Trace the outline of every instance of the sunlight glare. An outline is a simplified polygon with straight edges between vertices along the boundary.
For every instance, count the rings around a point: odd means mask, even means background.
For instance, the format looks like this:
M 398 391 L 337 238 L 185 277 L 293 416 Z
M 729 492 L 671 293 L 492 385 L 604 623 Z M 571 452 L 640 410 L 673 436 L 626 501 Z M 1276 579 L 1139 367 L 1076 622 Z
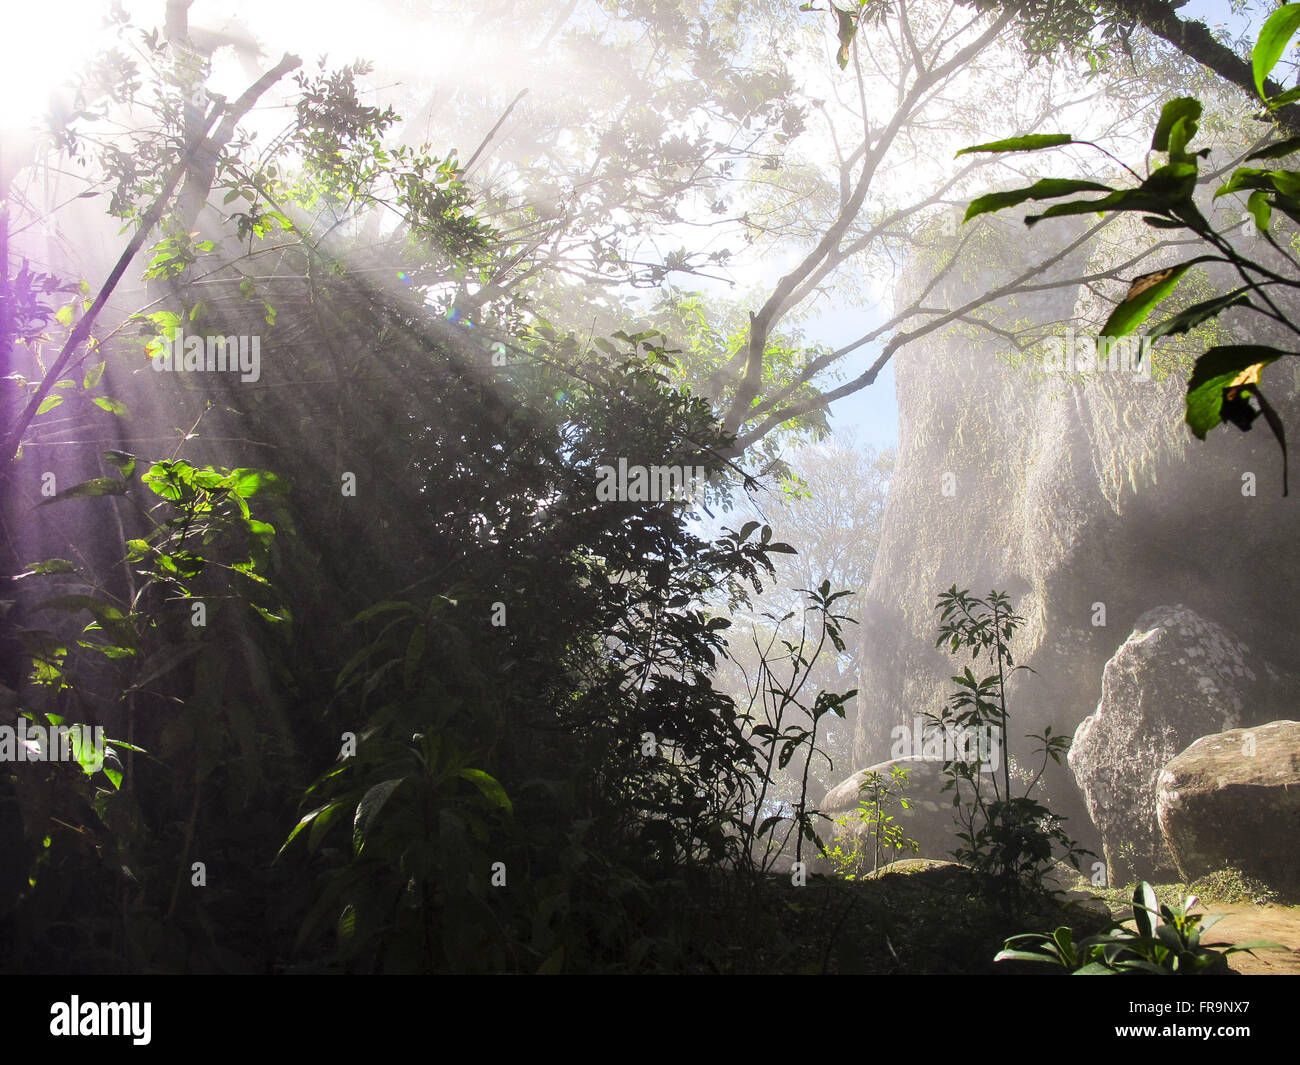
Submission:
M 100 29 L 103 13 L 98 5 L 76 0 L 44 0 L 39 4 L 7 6 L 0 18 L 0 131 L 25 130 L 41 120 L 50 107 L 51 94 L 68 83 L 91 49 Z

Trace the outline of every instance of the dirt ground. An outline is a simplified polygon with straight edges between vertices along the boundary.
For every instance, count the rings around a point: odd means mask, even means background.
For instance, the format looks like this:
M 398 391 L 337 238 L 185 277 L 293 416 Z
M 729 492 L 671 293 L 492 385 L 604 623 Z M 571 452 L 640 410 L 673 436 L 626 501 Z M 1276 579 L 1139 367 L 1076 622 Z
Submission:
M 1236 972 L 1251 975 L 1300 975 L 1300 907 L 1271 904 L 1261 905 L 1245 904 L 1213 904 L 1204 906 L 1207 912 L 1228 915 L 1211 929 L 1205 938 L 1210 942 L 1240 943 L 1255 940 L 1267 940 L 1284 945 L 1288 950 L 1257 950 L 1254 955 L 1239 953 L 1230 956 L 1229 965 Z

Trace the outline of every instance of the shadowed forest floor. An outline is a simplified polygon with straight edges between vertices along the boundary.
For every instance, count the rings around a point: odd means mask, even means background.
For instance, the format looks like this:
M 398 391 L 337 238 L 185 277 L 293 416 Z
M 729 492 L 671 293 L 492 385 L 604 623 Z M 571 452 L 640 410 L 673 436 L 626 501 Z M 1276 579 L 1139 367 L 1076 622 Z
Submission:
M 1065 975 L 1064 970 L 1044 964 L 992 961 L 1008 936 L 1069 925 L 1079 938 L 1104 928 L 1103 906 L 1118 920 L 1128 915 L 1132 888 L 1085 893 L 1082 882 L 1068 886 L 1064 904 L 1041 903 L 1019 918 L 1008 919 L 994 904 L 980 897 L 973 875 L 956 864 L 922 859 L 903 861 L 876 877 L 853 881 L 814 877 L 804 889 L 792 889 L 785 878 L 771 877 L 765 889 L 767 900 L 763 919 L 779 924 L 770 949 L 758 947 L 737 962 L 739 971 L 756 971 L 761 964 L 769 970 L 800 973 L 911 974 L 950 974 L 963 973 Z M 1203 897 L 1195 912 L 1228 915 L 1205 936 L 1211 944 L 1269 940 L 1288 949 L 1233 954 L 1228 961 L 1235 972 L 1253 975 L 1300 974 L 1300 906 L 1275 902 L 1217 901 L 1240 894 L 1240 882 L 1229 879 L 1226 884 L 1190 889 Z M 1188 884 L 1154 884 L 1161 902 L 1187 895 Z

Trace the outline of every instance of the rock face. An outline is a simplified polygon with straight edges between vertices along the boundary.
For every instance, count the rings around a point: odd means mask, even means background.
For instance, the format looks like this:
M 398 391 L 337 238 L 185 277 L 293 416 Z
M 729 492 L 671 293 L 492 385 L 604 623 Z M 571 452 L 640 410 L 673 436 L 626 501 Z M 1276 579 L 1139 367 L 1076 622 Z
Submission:
M 1136 879 L 1165 880 L 1173 871 L 1173 860 L 1164 841 L 1156 815 L 1156 779 L 1167 762 L 1199 737 L 1278 716 L 1290 703 L 1292 688 L 1274 668 L 1255 659 L 1248 647 L 1217 624 L 1180 605 L 1158 607 L 1139 618 L 1131 635 L 1105 667 L 1098 709 L 1078 726 L 1068 760 L 1086 800 L 1089 816 L 1099 831 L 1111 883 L 1124 884 Z
M 860 785 L 867 774 L 873 772 L 886 782 L 890 781 L 893 767 L 900 766 L 908 771 L 907 783 L 901 792 L 895 792 L 886 799 L 884 813 L 892 816 L 906 836 L 916 841 L 921 849 L 914 855 L 910 849 L 900 852 L 890 850 L 882 853 L 882 863 L 901 858 L 949 859 L 958 844 L 951 793 L 941 791 L 946 779 L 942 773 L 942 762 L 913 757 L 890 760 L 859 771 L 831 790 L 820 805 L 821 810 L 837 820 L 851 814 L 858 806 Z M 846 826 L 826 827 L 825 834 L 841 840 L 858 839 L 865 853 L 874 846 L 868 829 L 855 819 Z M 898 796 L 906 798 L 911 805 L 904 811 L 897 802 Z M 869 871 L 873 855 L 869 853 L 866 860 Z
M 863 767 L 890 757 L 890 730 L 940 706 L 953 690 L 949 677 L 968 662 L 936 651 L 936 594 L 954 584 L 977 595 L 1002 589 L 1026 619 L 1012 647 L 1016 663 L 1033 667 L 1010 684 L 1011 756 L 1021 770 L 1039 767 L 1024 736 L 1048 725 L 1067 736 L 1099 705 L 1104 669 L 1143 614 L 1162 604 L 1177 603 L 1230 626 L 1235 637 L 1285 672 L 1300 673 L 1300 645 L 1294 640 L 1294 604 L 1300 600 L 1300 495 L 1281 496 L 1279 452 L 1266 430 L 1217 429 L 1202 443 L 1182 424 L 1187 369 L 1169 366 L 1146 381 L 1132 373 L 1099 372 L 1075 376 L 1037 371 L 1033 354 L 1016 354 L 987 334 L 967 330 L 913 340 L 893 356 L 900 425 L 898 455 L 870 586 L 862 597 L 853 763 Z M 923 301 L 928 306 L 960 307 L 1033 262 L 1065 247 L 1077 232 L 1066 219 L 1044 221 L 1027 234 L 1022 223 L 1008 218 L 1004 237 L 990 240 L 979 269 L 947 275 Z M 1097 305 L 1085 290 L 1069 287 L 1020 297 L 999 323 L 1103 322 L 1110 305 Z M 1037 793 L 1086 847 L 1101 850 L 1081 794 L 1068 768 L 1049 765 Z M 1287 426 L 1300 425 L 1300 383 L 1289 369 L 1278 373 L 1271 400 Z M 1045 281 L 1099 266 L 1105 250 L 1086 245 L 1042 274 Z M 903 281 L 896 303 L 906 307 L 930 277 L 919 272 Z M 1170 756 L 1204 733 L 1182 733 Z M 1250 317 L 1248 340 L 1270 339 Z M 1106 294 L 1118 298 L 1125 286 L 1118 281 Z M 997 315 L 995 304 L 978 313 Z
M 1278 720 L 1251 729 L 1234 729 L 1200 738 L 1165 766 L 1157 783 L 1156 807 L 1160 828 L 1184 880 L 1190 880 L 1231 864 L 1273 886 L 1292 892 L 1300 890 L 1300 721 Z

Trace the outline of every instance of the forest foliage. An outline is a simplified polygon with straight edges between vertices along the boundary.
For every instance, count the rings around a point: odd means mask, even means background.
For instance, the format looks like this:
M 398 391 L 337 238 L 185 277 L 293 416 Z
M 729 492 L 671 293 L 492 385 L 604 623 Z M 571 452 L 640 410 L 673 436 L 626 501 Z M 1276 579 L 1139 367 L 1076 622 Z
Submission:
M 288 53 L 233 100 L 212 93 L 177 0 L 162 30 L 140 30 L 116 12 L 119 43 L 85 70 L 72 108 L 51 125 L 49 151 L 85 176 L 85 189 L 49 213 L 103 208 L 124 249 L 92 276 L 5 260 L 1 489 L 4 530 L 0 711 L 35 732 L 81 723 L 107 730 L 105 761 L 17 761 L 0 774 L 0 957 L 11 972 L 510 972 L 745 971 L 796 964 L 826 967 L 849 908 L 833 896 L 810 919 L 791 898 L 788 865 L 824 852 L 828 819 L 816 806 L 828 729 L 857 695 L 839 667 L 852 621 L 845 590 L 808 572 L 798 602 L 769 617 L 746 702 L 718 682 L 733 653 L 728 630 L 776 578 L 776 558 L 796 552 L 760 520 L 707 533 L 683 499 L 599 501 L 599 470 L 623 460 L 706 472 L 703 506 L 729 513 L 736 496 L 780 487 L 782 444 L 824 434 L 829 403 L 870 384 L 898 346 L 958 318 L 912 307 L 840 350 L 806 342 L 795 313 L 864 255 L 882 263 L 924 237 L 951 184 L 901 205 L 867 197 L 890 150 L 928 101 L 1033 5 L 975 5 L 961 50 L 932 23 L 927 44 L 896 40 L 906 93 L 891 123 L 806 182 L 825 211 L 810 221 L 767 203 L 765 218 L 803 248 L 753 312 L 670 288 L 638 321 L 619 291 L 721 267 L 729 255 L 690 249 L 642 262 L 631 249 L 655 227 L 680 224 L 686 193 L 711 193 L 721 216 L 732 174 L 776 172 L 807 120 L 781 63 L 748 64 L 756 40 L 730 6 L 611 4 L 619 18 L 642 28 L 663 81 L 648 101 L 630 65 L 616 67 L 615 105 L 577 138 L 599 146 L 602 190 L 511 201 L 511 174 L 469 181 L 501 122 L 471 155 L 409 140 L 395 109 L 366 102 L 367 63 L 308 68 Z M 244 123 L 271 91 L 291 86 L 287 125 L 260 142 Z M 843 386 L 827 382 L 850 352 L 894 331 L 873 365 Z M 576 331 L 559 310 L 587 291 L 610 328 Z M 1029 19 L 1024 49 L 1064 40 L 1074 24 Z M 1188 121 L 1164 131 L 1172 165 L 1187 165 Z M 261 361 L 200 370 L 213 346 Z M 846 70 L 865 8 L 837 30 Z M 684 127 L 700 105 L 727 134 Z M 1287 212 L 1287 191 L 1272 178 L 1263 205 Z M 538 188 L 547 178 L 523 162 L 512 177 Z M 763 226 L 743 212 L 737 221 L 753 241 Z

